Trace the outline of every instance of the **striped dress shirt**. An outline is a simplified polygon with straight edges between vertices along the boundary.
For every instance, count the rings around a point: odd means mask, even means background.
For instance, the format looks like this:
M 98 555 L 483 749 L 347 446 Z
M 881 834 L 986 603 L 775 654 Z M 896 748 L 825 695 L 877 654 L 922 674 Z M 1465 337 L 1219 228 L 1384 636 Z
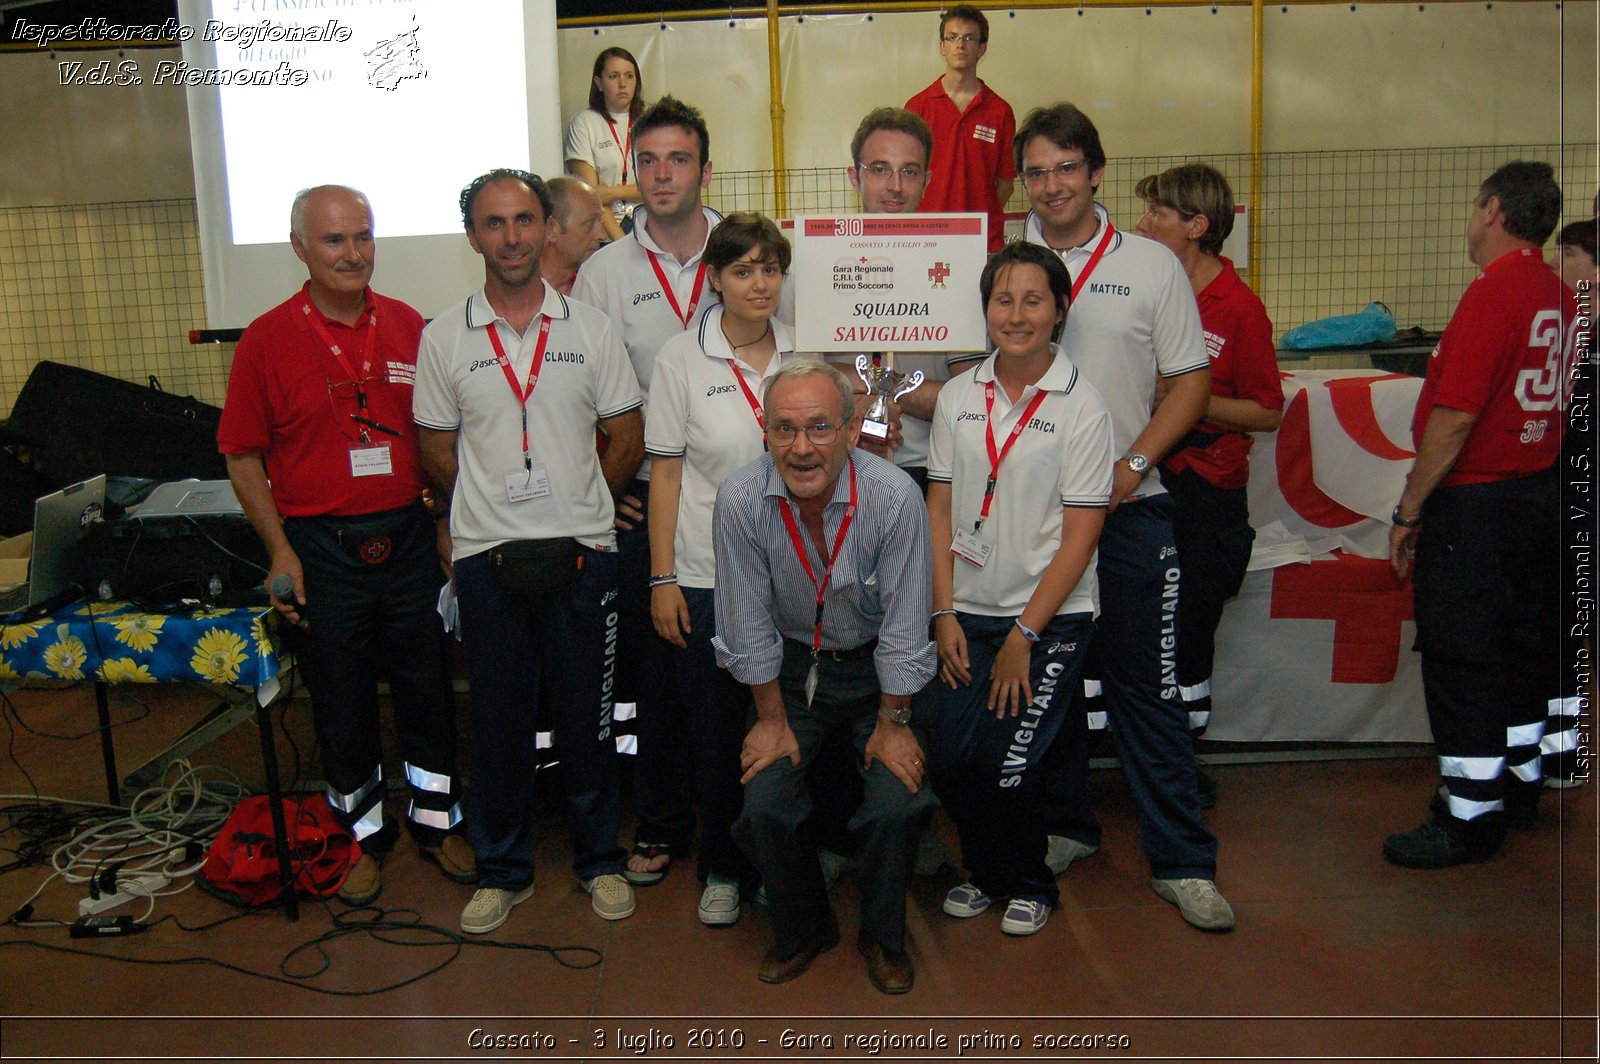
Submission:
M 874 661 L 881 691 L 887 695 L 914 695 L 932 679 L 937 667 L 937 651 L 929 636 L 931 605 L 931 543 L 926 506 L 914 482 L 893 464 L 859 449 L 851 452 L 857 479 L 858 507 L 834 570 L 825 599 L 821 647 L 830 650 L 853 649 L 877 638 Z M 782 663 L 784 637 L 811 646 L 814 629 L 816 589 L 797 556 L 778 502 L 789 494 L 769 454 L 727 477 L 717 492 L 713 523 L 716 564 L 716 635 L 712 640 L 718 663 L 742 683 L 754 686 L 777 679 Z M 824 513 L 824 527 L 830 549 L 849 502 L 849 466 L 841 472 Z M 814 572 L 820 580 L 827 561 L 803 531 L 801 537 Z

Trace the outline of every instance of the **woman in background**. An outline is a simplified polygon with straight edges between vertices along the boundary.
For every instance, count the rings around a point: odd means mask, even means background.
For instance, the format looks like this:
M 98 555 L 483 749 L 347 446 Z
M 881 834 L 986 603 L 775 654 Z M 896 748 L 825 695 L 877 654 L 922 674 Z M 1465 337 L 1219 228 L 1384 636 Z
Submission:
M 1284 402 L 1270 322 L 1262 302 L 1220 253 L 1234 223 L 1234 199 L 1226 178 L 1211 165 L 1185 164 L 1142 179 L 1135 188 L 1148 209 L 1137 225 L 1138 232 L 1169 247 L 1184 266 L 1196 296 L 1211 361 L 1211 393 L 1203 418 L 1160 463 L 1160 477 L 1176 505 L 1175 534 L 1181 571 L 1178 613 L 1178 681 L 1195 739 L 1204 734 L 1211 711 L 1210 686 L 1217 630 L 1225 602 L 1238 593 L 1251 553 L 1255 531 L 1250 527 L 1246 493 L 1251 433 L 1276 431 Z M 1196 766 L 1202 808 L 1216 804 L 1216 782 Z
M 631 213 L 640 196 L 634 176 L 631 141 L 632 125 L 643 110 L 642 81 L 637 63 L 632 54 L 620 46 L 603 50 L 595 60 L 587 107 L 573 118 L 567 129 L 564 147 L 567 173 L 588 183 L 607 210 L 601 217 L 609 239 L 619 239 L 631 224 Z

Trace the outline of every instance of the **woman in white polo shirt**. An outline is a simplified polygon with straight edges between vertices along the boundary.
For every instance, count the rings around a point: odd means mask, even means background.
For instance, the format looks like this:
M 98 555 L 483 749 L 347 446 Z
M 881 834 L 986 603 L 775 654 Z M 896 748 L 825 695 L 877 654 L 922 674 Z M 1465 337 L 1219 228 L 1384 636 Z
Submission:
M 708 309 L 697 330 L 680 333 L 667 342 L 656 359 L 649 400 L 645 445 L 652 462 L 649 520 L 652 616 L 658 634 L 679 649 L 675 672 L 678 699 L 689 715 L 689 765 L 700 807 L 699 875 L 706 883 L 698 909 L 700 921 L 712 926 L 731 924 L 739 919 L 741 880 L 748 886 L 754 871 L 731 839 L 730 829 L 742 806 L 739 755 L 746 728 L 750 691 L 717 666 L 710 641 L 714 633 L 712 513 L 719 482 L 763 454 L 762 383 L 794 354 L 790 330 L 774 317 L 790 259 L 790 245 L 772 221 L 758 214 L 735 212 L 710 232 L 704 252 L 707 280 L 722 302 Z
M 620 239 L 634 207 L 641 199 L 634 173 L 631 138 L 633 124 L 643 111 L 642 80 L 637 62 L 629 51 L 618 46 L 604 49 L 595 60 L 587 107 L 574 116 L 566 131 L 564 147 L 566 172 L 590 184 L 607 211 L 602 213 L 602 224 L 611 240 Z
M 1046 862 L 1046 833 L 1039 792 L 1040 761 L 1053 742 L 1086 742 L 1085 718 L 1071 709 L 1096 611 L 1095 551 L 1111 493 L 1114 456 L 1109 415 L 1100 397 L 1056 345 L 1071 299 L 1071 279 L 1059 258 L 1040 246 L 1018 242 L 992 255 L 979 282 L 994 353 L 973 371 L 944 385 L 932 424 L 928 500 L 933 534 L 935 631 L 941 662 L 940 717 L 932 755 L 932 780 L 944 806 L 957 825 L 970 880 L 948 892 L 943 908 L 951 916 L 973 918 L 999 899 L 1008 903 L 1001 927 L 1006 934 L 1027 935 L 1042 929 L 1059 896 Z

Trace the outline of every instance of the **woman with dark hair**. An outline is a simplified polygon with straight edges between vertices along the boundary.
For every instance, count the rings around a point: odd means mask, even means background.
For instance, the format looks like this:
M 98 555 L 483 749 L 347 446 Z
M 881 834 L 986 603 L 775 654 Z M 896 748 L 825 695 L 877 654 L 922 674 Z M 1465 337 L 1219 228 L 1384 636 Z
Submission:
M 571 120 L 565 138 L 566 173 L 586 181 L 609 211 L 601 217 L 610 240 L 622 237 L 626 221 L 631 227 L 631 213 L 640 196 L 634 176 L 631 139 L 633 123 L 643 111 L 642 80 L 634 55 L 619 46 L 603 50 L 595 60 L 587 107 Z
M 751 691 L 717 666 L 713 650 L 715 561 L 712 545 L 712 517 L 717 488 L 728 475 L 762 456 L 764 443 L 763 383 L 796 356 L 789 328 L 774 317 L 790 260 L 790 246 L 773 221 L 755 213 L 728 214 L 709 234 L 703 256 L 707 280 L 722 302 L 708 309 L 697 328 L 670 338 L 657 357 L 649 397 L 646 448 L 652 462 L 648 520 L 651 561 L 651 611 L 657 634 L 677 648 L 675 705 L 683 707 L 683 757 L 670 761 L 691 774 L 700 807 L 699 877 L 706 883 L 697 911 L 707 926 L 729 925 L 739 919 L 741 887 L 752 886 L 753 870 L 731 838 L 731 828 L 742 807 L 740 753 L 747 726 Z M 634 853 L 646 846 L 657 855 L 678 840 L 641 840 Z
M 1204 734 L 1212 711 L 1210 688 L 1216 633 L 1226 601 L 1238 593 L 1250 558 L 1255 533 L 1250 524 L 1246 493 L 1252 433 L 1276 430 L 1284 403 L 1270 321 L 1262 301 L 1239 277 L 1231 261 L 1220 253 L 1234 225 L 1234 198 L 1224 175 L 1209 165 L 1192 162 L 1141 179 L 1135 190 L 1148 206 L 1137 231 L 1171 249 L 1183 265 L 1195 294 L 1211 359 L 1211 391 L 1203 419 L 1180 440 L 1159 466 L 1161 481 L 1176 503 L 1174 529 L 1181 569 L 1178 609 L 1178 684 L 1195 739 Z M 1216 782 L 1196 766 L 1202 808 L 1216 804 Z
M 974 370 L 947 383 L 939 397 L 932 426 L 928 497 L 934 553 L 933 591 L 935 633 L 941 664 L 940 711 L 930 774 L 942 803 L 957 825 L 969 880 L 948 892 L 942 908 L 952 917 L 975 917 L 997 900 L 1009 902 L 1000 929 L 1010 935 L 1030 935 L 1042 929 L 1059 897 L 1049 866 L 1040 777 L 1044 755 L 1054 742 L 1087 742 L 1086 717 L 1072 709 L 1097 610 L 1096 548 L 1112 491 L 1113 448 L 1109 413 L 1100 397 L 1056 345 L 1071 302 L 1071 280 L 1060 258 L 1041 246 L 1020 242 L 1007 245 L 991 257 L 979 281 L 993 353 Z

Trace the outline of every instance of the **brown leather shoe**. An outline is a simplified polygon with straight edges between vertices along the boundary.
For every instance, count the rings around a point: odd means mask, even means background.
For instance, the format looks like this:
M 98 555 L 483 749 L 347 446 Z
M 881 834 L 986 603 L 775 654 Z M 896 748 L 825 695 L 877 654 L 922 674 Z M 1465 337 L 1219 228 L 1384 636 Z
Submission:
M 419 845 L 419 852 L 423 858 L 437 865 L 448 879 L 462 884 L 472 884 L 479 881 L 474 852 L 464 837 L 460 835 L 446 835 L 439 846 L 433 847 Z
M 349 871 L 344 883 L 338 891 L 338 898 L 348 905 L 355 907 L 367 905 L 376 900 L 381 891 L 380 867 L 377 859 L 368 853 L 363 853 L 357 862 Z
M 830 923 L 826 928 L 812 937 L 797 952 L 786 958 L 780 957 L 776 948 L 768 951 L 758 971 L 758 978 L 765 983 L 774 984 L 786 982 L 803 974 L 817 957 L 838 945 L 840 938 L 837 926 Z
M 908 954 L 890 951 L 863 931 L 858 938 L 858 949 L 866 959 L 869 979 L 880 992 L 887 994 L 902 994 L 910 991 L 914 983 L 914 969 Z

